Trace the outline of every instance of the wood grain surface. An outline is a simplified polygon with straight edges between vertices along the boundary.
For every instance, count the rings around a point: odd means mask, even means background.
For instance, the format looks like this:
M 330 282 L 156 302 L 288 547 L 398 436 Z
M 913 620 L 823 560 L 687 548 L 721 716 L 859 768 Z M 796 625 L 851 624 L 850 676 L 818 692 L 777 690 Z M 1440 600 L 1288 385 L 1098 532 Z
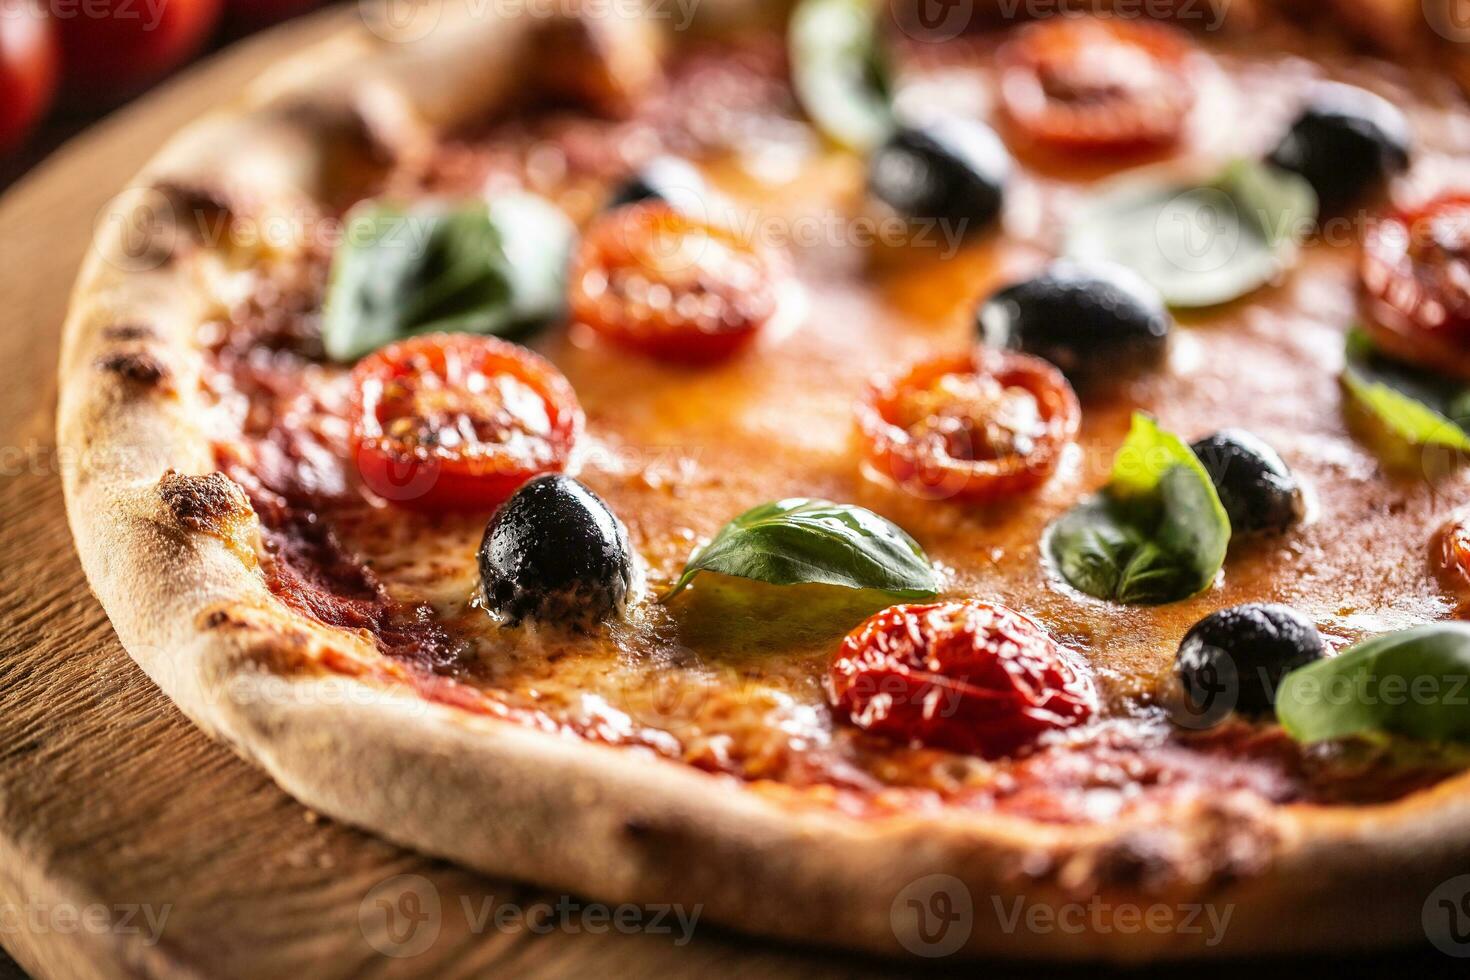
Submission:
M 699 923 L 687 944 L 674 932 L 589 931 L 601 921 L 535 913 L 574 900 L 478 876 L 404 851 L 319 818 L 284 795 L 266 777 L 196 731 L 129 660 L 84 581 L 64 518 L 54 428 L 58 336 L 71 283 L 100 208 L 170 133 L 290 50 L 332 29 L 352 11 L 331 13 L 264 35 L 217 57 L 73 141 L 0 199 L 0 661 L 0 942 L 23 968 L 39 977 L 162 975 L 233 976 L 325 976 L 395 975 L 796 977 L 892 975 L 912 965 L 775 946 Z M 1453 962 L 1431 953 L 1407 953 L 1382 960 L 1331 964 L 1336 974 L 1384 967 L 1423 974 Z M 963 974 L 1066 976 L 1074 971 L 949 964 Z M 402 943 L 384 934 L 382 903 L 403 914 L 398 926 L 420 926 Z M 1190 973 L 1238 973 L 1240 967 L 1222 964 Z

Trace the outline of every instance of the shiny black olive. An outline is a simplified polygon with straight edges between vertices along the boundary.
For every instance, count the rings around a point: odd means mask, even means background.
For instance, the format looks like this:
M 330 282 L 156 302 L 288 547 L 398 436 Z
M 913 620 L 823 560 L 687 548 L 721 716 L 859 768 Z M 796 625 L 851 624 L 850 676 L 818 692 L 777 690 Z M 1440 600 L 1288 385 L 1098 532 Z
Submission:
M 1303 512 L 1303 499 L 1300 485 L 1292 472 L 1272 448 L 1250 432 L 1227 428 L 1193 443 L 1192 449 L 1209 474 L 1230 520 L 1233 534 L 1283 531 L 1301 519 Z
M 1311 97 L 1268 159 L 1276 166 L 1302 175 L 1316 190 L 1324 211 L 1335 211 L 1408 166 L 1412 141 L 1410 125 L 1402 111 L 1385 99 L 1361 88 L 1337 83 L 1322 83 L 1314 89 Z
M 1002 209 L 1005 185 L 1013 164 L 1000 138 L 984 124 L 963 118 L 942 118 L 919 125 L 901 127 L 869 157 L 868 186 L 871 193 L 906 219 L 949 222 L 959 234 L 976 233 L 995 219 Z
M 1232 707 L 1243 714 L 1264 714 L 1272 711 L 1277 687 L 1286 673 L 1328 656 L 1328 647 L 1315 626 L 1290 608 L 1273 604 L 1246 604 L 1211 613 L 1191 628 L 1182 641 L 1175 660 L 1175 670 L 1191 710 L 1218 718 Z
M 1157 291 L 1129 269 L 1106 263 L 1079 263 L 1060 259 L 1034 277 L 1003 288 L 983 301 L 976 315 L 982 340 L 992 346 L 1020 350 L 1052 361 L 1078 388 L 1096 387 L 1126 379 L 1161 361 L 1173 320 Z
M 626 529 L 603 501 L 577 480 L 562 474 L 540 476 L 524 484 L 498 509 L 489 522 L 477 556 L 487 608 L 513 622 L 528 618 L 556 621 L 581 626 L 618 614 L 624 608 L 632 585 L 633 567 Z
M 690 210 L 700 205 L 707 195 L 707 188 L 703 177 L 694 165 L 678 157 L 660 156 L 649 161 L 614 190 L 607 203 L 609 209 L 649 200 L 660 200 L 685 210 Z

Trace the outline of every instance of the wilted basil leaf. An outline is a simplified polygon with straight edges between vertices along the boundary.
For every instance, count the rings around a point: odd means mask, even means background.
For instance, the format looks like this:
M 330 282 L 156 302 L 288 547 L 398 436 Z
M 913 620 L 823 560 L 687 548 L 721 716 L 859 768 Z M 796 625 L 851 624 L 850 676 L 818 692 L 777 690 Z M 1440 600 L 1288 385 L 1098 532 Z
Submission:
M 324 308 L 322 332 L 326 354 L 335 360 L 353 360 L 397 339 L 416 334 L 441 331 L 510 335 L 551 319 L 561 310 L 565 269 L 575 232 L 569 220 L 553 205 L 532 195 L 521 194 L 453 207 L 438 203 L 405 208 L 373 202 L 358 207 L 349 215 L 345 238 L 335 256 Z
M 1111 261 L 1130 267 L 1156 287 L 1170 306 L 1178 308 L 1206 307 L 1229 302 L 1275 279 L 1295 263 L 1300 243 L 1317 213 L 1317 200 L 1309 184 L 1298 176 L 1258 162 L 1240 159 L 1202 180 L 1192 179 L 1170 166 L 1124 175 L 1108 183 L 1076 213 L 1067 230 L 1065 253 L 1078 259 Z
M 686 588 L 698 573 L 706 571 L 778 585 L 816 584 L 881 591 L 902 598 L 923 598 L 938 594 L 938 577 L 919 545 L 903 530 L 875 513 L 860 507 L 806 498 L 793 498 L 756 507 L 733 520 L 689 560 L 682 575 L 666 598 L 671 598 Z
M 1059 518 L 1047 532 L 1044 548 L 1051 564 L 1072 587 L 1095 597 L 1126 603 L 1157 604 L 1183 599 L 1209 587 L 1223 564 L 1232 530 L 1211 479 L 1188 446 L 1177 437 L 1160 429 L 1150 417 L 1137 413 L 1127 439 L 1115 458 L 1111 481 L 1102 491 L 1083 501 Z
M 1291 737 L 1307 743 L 1365 734 L 1389 734 L 1436 742 L 1470 742 L 1470 624 L 1436 623 L 1379 636 L 1357 644 L 1337 656 L 1293 671 L 1283 679 L 1275 700 L 1278 719 Z
M 1470 388 L 1452 380 L 1389 359 L 1377 351 L 1366 334 L 1356 328 L 1348 333 L 1345 365 L 1340 380 L 1348 399 L 1349 419 L 1362 434 L 1373 442 L 1390 463 L 1410 465 L 1423 459 L 1412 451 L 1432 446 L 1458 451 L 1470 451 L 1470 431 L 1465 427 L 1470 418 Z
M 806 113 L 827 136 L 844 147 L 859 151 L 869 151 L 889 135 L 894 125 L 888 63 L 872 5 L 861 0 L 802 0 L 793 12 L 789 26 L 788 47 L 795 92 Z

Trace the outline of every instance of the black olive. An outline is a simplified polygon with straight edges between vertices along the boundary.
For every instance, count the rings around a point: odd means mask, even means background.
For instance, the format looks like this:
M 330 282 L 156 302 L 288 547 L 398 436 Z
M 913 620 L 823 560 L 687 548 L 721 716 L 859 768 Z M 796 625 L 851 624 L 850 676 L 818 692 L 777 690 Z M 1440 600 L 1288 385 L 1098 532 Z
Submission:
M 702 176 L 694 165 L 678 157 L 660 156 L 649 161 L 614 190 L 607 203 L 609 209 L 649 200 L 659 200 L 687 210 L 699 205 L 707 195 L 706 185 Z
M 1329 649 L 1315 626 L 1290 608 L 1273 604 L 1248 604 L 1213 612 L 1191 628 L 1182 641 L 1175 660 L 1175 670 L 1192 711 L 1217 717 L 1232 708 L 1245 714 L 1264 714 L 1272 711 L 1277 687 L 1286 673 L 1326 657 Z
M 950 222 L 961 235 L 976 232 L 994 220 L 1002 209 L 1005 185 L 1012 168 L 1011 159 L 999 137 L 981 122 L 960 118 L 942 118 L 919 125 L 902 126 L 870 156 L 868 171 L 869 191 L 906 219 Z
M 1157 291 L 1132 271 L 1109 263 L 1080 263 L 1060 259 L 1036 276 L 1003 288 L 983 301 L 976 316 L 983 341 L 992 346 L 1020 350 L 1051 361 L 1080 389 L 1123 380 L 1161 361 L 1173 320 Z
M 1248 431 L 1227 428 L 1193 443 L 1191 447 L 1210 476 L 1230 520 L 1233 534 L 1283 531 L 1301 519 L 1303 512 L 1303 498 L 1299 482 L 1274 449 Z
M 624 607 L 632 585 L 633 567 L 626 529 L 603 501 L 579 481 L 565 475 L 555 474 L 534 478 L 520 488 L 492 515 L 477 555 L 486 606 L 515 623 L 526 618 L 557 621 L 580 626 L 618 614 Z
M 1335 83 L 1323 83 L 1314 88 L 1312 96 L 1268 159 L 1276 166 L 1302 175 L 1316 190 L 1324 211 L 1332 212 L 1350 203 L 1365 191 L 1408 167 L 1413 137 L 1408 120 L 1398 108 L 1384 98 L 1358 87 Z

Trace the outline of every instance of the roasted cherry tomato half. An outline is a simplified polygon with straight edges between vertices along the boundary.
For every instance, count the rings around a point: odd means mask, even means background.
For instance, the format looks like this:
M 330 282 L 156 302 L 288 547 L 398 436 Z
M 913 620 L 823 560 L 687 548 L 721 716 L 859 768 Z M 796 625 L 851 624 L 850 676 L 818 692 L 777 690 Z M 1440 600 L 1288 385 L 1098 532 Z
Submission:
M 1057 17 L 1025 27 L 997 53 L 1002 105 L 1019 133 L 1042 148 L 1067 152 L 1133 152 L 1163 147 L 1178 140 L 1197 96 L 1191 63 L 1194 50 L 1190 41 L 1177 30 L 1155 23 L 1115 18 Z
M 22 142 L 49 108 L 54 96 L 58 77 L 59 54 L 54 25 L 44 7 L 35 0 L 0 0 L 0 95 L 0 154 L 7 153 Z
M 871 617 L 846 637 L 831 666 L 829 676 L 831 700 L 839 715 L 865 731 L 927 746 L 995 758 L 1016 752 L 1049 730 L 1069 728 L 1090 719 L 1097 709 L 1097 696 L 1086 667 L 1075 653 L 1055 642 L 1034 620 L 1005 607 L 972 600 L 891 607 Z
M 664 360 L 699 363 L 723 359 L 749 344 L 778 311 L 785 266 L 774 256 L 727 228 L 701 221 L 661 201 L 649 201 L 611 211 L 596 220 L 586 232 L 570 275 L 570 305 L 572 316 L 615 344 Z
M 353 371 L 354 397 L 351 444 L 359 472 L 366 487 L 393 504 L 420 510 L 490 510 L 533 476 L 565 470 L 583 426 L 584 417 L 570 384 L 552 365 L 516 344 L 481 336 L 440 334 L 411 338 L 388 346 L 361 360 Z
M 1387 354 L 1443 372 L 1470 377 L 1470 192 L 1442 195 L 1417 208 L 1382 219 L 1371 226 L 1365 235 L 1360 271 L 1365 308 L 1364 325 L 1377 346 Z
M 1442 526 L 1432 538 L 1432 547 L 1436 553 L 1436 568 L 1442 579 L 1459 592 L 1470 591 L 1470 514 L 1460 513 Z
M 970 502 L 990 502 L 1022 493 L 1042 484 L 1054 470 L 1066 445 L 1075 439 L 1080 420 L 1080 406 L 1072 388 L 1055 367 L 1031 355 L 982 348 L 966 353 L 946 355 L 923 361 L 895 375 L 881 376 L 870 383 L 857 407 L 858 427 L 864 439 L 868 465 L 909 492 L 929 498 L 952 498 Z
M 206 44 L 221 14 L 223 0 L 170 0 L 151 4 L 128 0 L 94 0 L 85 4 L 65 4 L 53 8 L 62 48 L 65 94 L 69 102 L 82 107 L 113 103 L 135 92 L 191 58 Z

